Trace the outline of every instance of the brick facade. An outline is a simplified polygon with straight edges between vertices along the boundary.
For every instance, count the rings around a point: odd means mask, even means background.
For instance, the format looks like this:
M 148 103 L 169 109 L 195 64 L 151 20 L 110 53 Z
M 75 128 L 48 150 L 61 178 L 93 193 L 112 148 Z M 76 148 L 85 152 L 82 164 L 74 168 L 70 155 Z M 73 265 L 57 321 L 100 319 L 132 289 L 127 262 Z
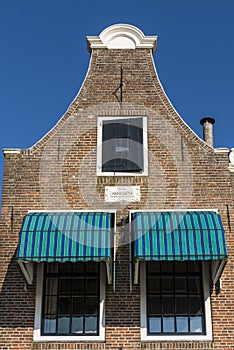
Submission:
M 1 285 L 0 304 L 0 349 L 41 350 L 49 349 L 116 350 L 121 348 L 130 350 L 143 349 L 201 349 L 232 350 L 234 346 L 233 334 L 234 324 L 233 316 L 234 304 L 233 289 L 234 267 L 233 254 L 234 204 L 233 200 L 234 186 L 234 173 L 229 170 L 228 149 L 215 150 L 196 136 L 175 111 L 165 94 L 156 73 L 151 48 L 121 49 L 93 48 L 91 54 L 90 67 L 86 78 L 79 93 L 63 117 L 49 133 L 31 148 L 13 152 L 5 151 L 5 161 L 2 196 L 2 213 L 0 223 L 0 281 Z M 212 311 L 213 341 L 166 342 L 141 342 L 140 333 L 140 286 L 135 284 L 130 292 L 130 282 L 128 233 L 123 224 L 128 218 L 129 210 L 165 210 L 182 208 L 193 209 L 218 209 L 225 229 L 229 259 L 222 276 L 222 288 L 218 295 L 210 282 Z M 15 257 L 22 220 L 29 210 L 83 210 L 117 209 L 117 235 L 118 239 L 115 294 L 111 285 L 106 286 L 106 307 L 105 342 L 33 342 L 34 317 L 36 285 L 36 268 L 32 285 L 26 287 Z M 148 176 L 96 176 L 97 141 L 97 118 L 101 116 L 147 116 L 148 124 L 148 146 L 149 172 Z M 140 202 L 118 203 L 106 203 L 104 198 L 106 185 L 140 185 L 141 197 Z M 123 70 L 123 103 L 119 104 L 114 93 L 120 83 L 120 69 L 121 65 Z

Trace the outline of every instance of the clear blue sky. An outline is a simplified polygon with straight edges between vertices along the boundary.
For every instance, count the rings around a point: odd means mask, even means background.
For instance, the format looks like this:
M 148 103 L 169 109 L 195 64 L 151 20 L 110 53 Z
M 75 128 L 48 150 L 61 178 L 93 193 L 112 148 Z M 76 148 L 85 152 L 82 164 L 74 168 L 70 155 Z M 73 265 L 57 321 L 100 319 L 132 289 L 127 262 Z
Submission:
M 159 76 L 165 90 L 171 101 L 181 116 L 192 129 L 201 137 L 202 131 L 199 121 L 202 117 L 209 115 L 216 119 L 215 130 L 215 147 L 234 147 L 234 109 L 233 105 L 234 95 L 234 0 L 228 0 L 123 0 L 113 1 L 107 0 L 91 1 L 71 0 L 0 0 L 0 143 L 0 148 L 28 148 L 38 141 L 62 116 L 77 93 L 85 76 L 89 61 L 89 54 L 86 48 L 86 36 L 99 34 L 107 26 L 117 23 L 127 23 L 137 26 L 147 35 L 158 35 L 158 49 L 155 55 L 155 60 Z M 1 183 L 4 158 L 0 153 L 0 183 Z

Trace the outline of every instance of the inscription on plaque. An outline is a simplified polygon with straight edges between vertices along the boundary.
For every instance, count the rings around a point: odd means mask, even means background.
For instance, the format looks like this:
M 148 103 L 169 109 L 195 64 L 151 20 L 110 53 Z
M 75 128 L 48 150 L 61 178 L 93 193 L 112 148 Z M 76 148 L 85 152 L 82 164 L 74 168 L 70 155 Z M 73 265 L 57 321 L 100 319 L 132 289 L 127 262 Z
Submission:
M 105 202 L 121 202 L 119 201 L 135 202 L 140 201 L 140 186 L 106 186 L 105 189 Z

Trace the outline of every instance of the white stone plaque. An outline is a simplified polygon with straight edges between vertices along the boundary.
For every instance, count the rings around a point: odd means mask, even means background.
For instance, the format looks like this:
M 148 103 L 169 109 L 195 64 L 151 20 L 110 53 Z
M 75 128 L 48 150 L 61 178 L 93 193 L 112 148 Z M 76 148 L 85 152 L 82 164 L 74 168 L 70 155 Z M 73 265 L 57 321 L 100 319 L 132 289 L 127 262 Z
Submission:
M 122 202 L 120 201 L 135 202 L 140 201 L 140 186 L 106 186 L 105 189 L 105 202 Z

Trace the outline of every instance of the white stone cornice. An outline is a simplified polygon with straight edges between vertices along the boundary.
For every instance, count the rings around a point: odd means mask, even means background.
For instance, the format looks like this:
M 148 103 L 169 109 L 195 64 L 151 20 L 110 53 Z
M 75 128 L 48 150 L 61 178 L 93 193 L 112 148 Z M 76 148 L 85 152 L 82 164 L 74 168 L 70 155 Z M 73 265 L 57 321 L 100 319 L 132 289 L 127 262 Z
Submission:
M 230 161 L 229 165 L 229 168 L 230 172 L 234 172 L 234 148 L 232 148 L 230 149 L 229 158 L 229 163 Z
M 135 26 L 127 24 L 115 24 L 105 29 L 101 32 L 99 36 L 87 36 L 88 51 L 93 51 L 91 50 L 96 48 L 119 49 L 126 49 L 147 48 L 151 49 L 156 52 L 157 44 L 157 36 L 145 36 L 143 32 Z
M 2 150 L 3 152 L 4 157 L 6 154 L 21 154 L 22 150 L 23 149 L 15 148 L 5 148 Z
M 228 154 L 229 153 L 229 149 L 225 147 L 223 148 L 216 148 L 214 149 L 214 153 L 227 153 Z

